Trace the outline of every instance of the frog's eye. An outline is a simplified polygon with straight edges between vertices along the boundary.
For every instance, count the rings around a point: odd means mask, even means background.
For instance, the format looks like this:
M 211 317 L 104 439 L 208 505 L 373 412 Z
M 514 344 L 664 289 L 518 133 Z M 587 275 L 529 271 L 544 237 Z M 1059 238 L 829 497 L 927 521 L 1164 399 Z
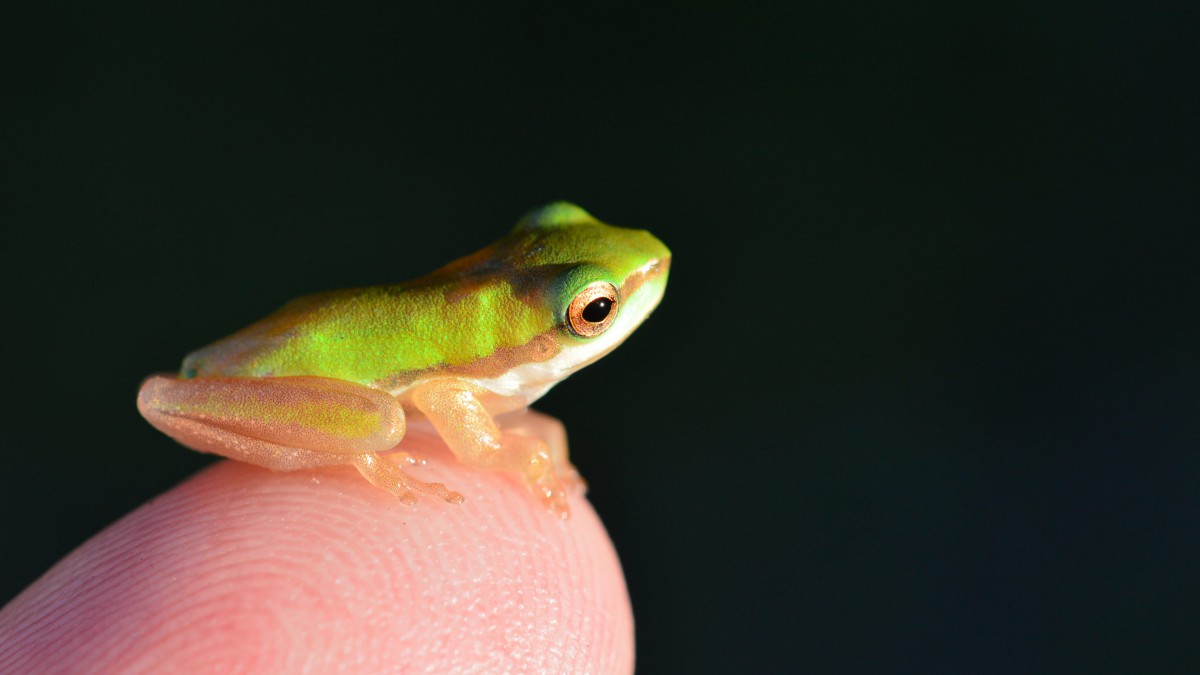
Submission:
M 616 287 L 609 282 L 599 281 L 590 284 L 574 297 L 567 309 L 567 320 L 572 332 L 581 337 L 594 337 L 604 332 L 613 322 L 617 316 L 619 300 Z

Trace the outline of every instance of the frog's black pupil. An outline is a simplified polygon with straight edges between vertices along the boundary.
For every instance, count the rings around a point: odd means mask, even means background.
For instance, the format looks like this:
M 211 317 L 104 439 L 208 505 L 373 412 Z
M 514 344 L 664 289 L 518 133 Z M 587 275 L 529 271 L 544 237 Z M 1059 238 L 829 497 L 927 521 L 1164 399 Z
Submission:
M 611 310 L 612 304 L 611 300 L 607 298 L 602 297 L 594 300 L 585 307 L 582 313 L 582 318 L 591 323 L 599 323 L 606 319 Z

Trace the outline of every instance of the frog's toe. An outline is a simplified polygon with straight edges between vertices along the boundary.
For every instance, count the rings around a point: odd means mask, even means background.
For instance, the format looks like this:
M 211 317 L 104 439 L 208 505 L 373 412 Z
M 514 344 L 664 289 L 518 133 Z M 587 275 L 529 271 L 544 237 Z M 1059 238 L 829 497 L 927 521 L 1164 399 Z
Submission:
M 560 519 L 565 520 L 570 517 L 570 511 L 567 501 L 567 497 L 572 488 L 571 484 L 560 479 L 558 473 L 548 461 L 548 456 L 534 457 L 525 475 L 530 489 L 550 512 Z
M 391 459 L 414 466 L 425 466 L 427 462 L 426 457 L 421 454 L 404 450 L 406 451 L 398 451 L 384 455 Z
M 440 497 L 447 502 L 454 504 L 461 504 L 465 501 L 465 497 L 460 493 L 456 491 L 450 490 L 442 483 L 427 483 L 430 493 Z
M 562 520 L 567 520 L 570 516 L 570 510 L 567 500 L 568 491 L 564 488 L 562 484 L 555 480 L 553 485 L 547 484 L 539 484 L 531 485 L 531 489 L 539 498 L 544 507 L 556 517 Z
M 353 464 L 368 481 L 394 495 L 404 504 L 413 505 L 417 500 L 415 493 L 431 494 L 451 503 L 460 504 L 464 501 L 463 494 L 448 489 L 443 483 L 424 482 L 412 477 L 398 466 L 372 453 L 356 456 Z
M 586 481 L 575 467 L 568 463 L 565 468 L 560 470 L 558 477 L 567 492 L 577 492 L 580 494 L 587 494 L 588 485 Z

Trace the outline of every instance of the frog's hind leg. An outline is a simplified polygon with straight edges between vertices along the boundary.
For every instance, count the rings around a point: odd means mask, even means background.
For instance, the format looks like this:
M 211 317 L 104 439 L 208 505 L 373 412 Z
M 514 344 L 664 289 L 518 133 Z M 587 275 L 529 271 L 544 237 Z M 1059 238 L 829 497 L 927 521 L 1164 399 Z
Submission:
M 178 379 L 170 376 L 153 376 L 144 382 L 138 398 L 139 411 L 154 426 L 188 447 L 281 471 L 341 464 L 353 464 L 368 480 L 408 503 L 415 501 L 414 492 L 433 494 L 451 502 L 462 502 L 462 496 L 438 483 L 427 483 L 408 476 L 400 467 L 376 455 L 395 446 L 406 433 L 405 415 L 399 401 L 389 393 L 359 384 L 321 377 L 213 378 Z
M 445 484 L 420 481 L 407 474 L 401 467 L 374 453 L 365 453 L 354 457 L 352 464 L 372 484 L 393 494 L 405 504 L 412 505 L 416 503 L 414 492 L 434 495 L 450 503 L 459 504 L 465 500 L 461 493 L 447 489 Z

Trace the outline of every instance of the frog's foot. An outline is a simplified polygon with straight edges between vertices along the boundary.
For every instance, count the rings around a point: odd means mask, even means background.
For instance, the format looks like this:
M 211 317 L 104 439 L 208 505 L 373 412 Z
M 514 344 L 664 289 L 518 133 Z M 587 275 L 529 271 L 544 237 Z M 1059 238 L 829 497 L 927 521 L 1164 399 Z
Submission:
M 415 493 L 431 494 L 451 503 L 461 504 L 465 499 L 460 493 L 448 489 L 444 484 L 421 481 L 409 476 L 400 466 L 384 459 L 374 453 L 365 453 L 354 457 L 353 464 L 365 478 L 374 485 L 387 491 L 394 495 L 403 503 L 409 505 L 415 504 L 417 499 Z M 404 460 L 413 463 L 408 453 L 398 453 L 406 456 Z
M 533 491 L 546 501 L 546 489 L 563 494 L 575 492 L 586 493 L 587 485 L 578 470 L 567 458 L 564 445 L 561 450 L 539 437 L 531 437 L 521 433 L 506 433 L 502 434 L 502 442 L 508 452 L 514 453 L 517 464 L 527 459 L 528 463 L 523 472 Z M 558 497 L 553 497 L 551 501 L 555 504 L 562 500 Z M 552 510 L 557 512 L 557 508 L 548 503 Z
M 587 484 L 575 466 L 570 462 L 565 428 L 559 420 L 553 417 L 530 409 L 514 412 L 497 419 L 498 424 L 506 435 L 511 434 L 531 437 L 543 440 L 546 444 L 552 461 L 556 468 L 556 476 L 566 491 L 586 494 Z
M 561 520 L 569 519 L 570 513 L 566 497 L 575 485 L 569 482 L 573 473 L 576 483 L 583 483 L 577 471 L 561 472 L 553 457 L 550 449 L 542 439 L 517 434 L 503 433 L 501 437 L 501 448 L 493 457 L 484 457 L 487 464 L 516 470 L 521 473 L 528 487 L 549 511 Z

